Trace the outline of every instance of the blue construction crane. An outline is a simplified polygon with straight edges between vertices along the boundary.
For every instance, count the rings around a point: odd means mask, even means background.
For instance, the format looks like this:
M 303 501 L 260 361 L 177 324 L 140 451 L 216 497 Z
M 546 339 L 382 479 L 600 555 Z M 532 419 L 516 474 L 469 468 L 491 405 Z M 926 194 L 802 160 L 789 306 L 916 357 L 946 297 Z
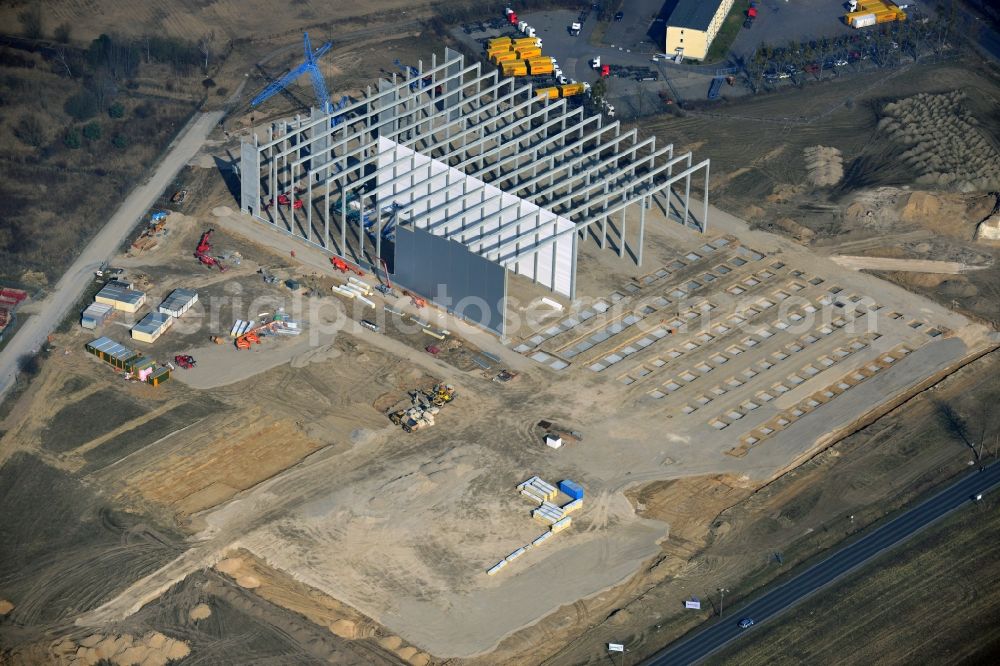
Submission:
M 250 102 L 251 107 L 256 107 L 271 97 L 285 89 L 303 74 L 308 72 L 311 77 L 314 90 L 320 109 L 327 114 L 333 110 L 325 82 L 316 62 L 322 56 L 329 51 L 332 45 L 328 42 L 317 49 L 313 51 L 308 33 L 304 33 L 304 46 L 305 60 L 301 64 L 270 84 Z M 347 100 L 345 96 L 337 106 L 342 109 Z
M 394 64 L 404 72 L 406 76 L 412 79 L 410 86 L 410 90 L 416 90 L 419 88 L 423 88 L 430 84 L 432 79 L 429 75 L 421 78 L 419 69 L 402 63 L 399 59 L 395 59 Z

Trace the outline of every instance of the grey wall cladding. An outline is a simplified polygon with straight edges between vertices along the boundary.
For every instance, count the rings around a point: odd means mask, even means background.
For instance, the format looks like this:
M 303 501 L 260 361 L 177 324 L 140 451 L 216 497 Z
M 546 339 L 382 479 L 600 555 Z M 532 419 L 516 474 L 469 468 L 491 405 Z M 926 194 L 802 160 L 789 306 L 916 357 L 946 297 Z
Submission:
M 396 230 L 393 280 L 403 287 L 429 299 L 438 305 L 498 334 L 503 335 L 503 301 L 505 289 L 505 268 L 473 253 L 461 243 L 400 224 Z

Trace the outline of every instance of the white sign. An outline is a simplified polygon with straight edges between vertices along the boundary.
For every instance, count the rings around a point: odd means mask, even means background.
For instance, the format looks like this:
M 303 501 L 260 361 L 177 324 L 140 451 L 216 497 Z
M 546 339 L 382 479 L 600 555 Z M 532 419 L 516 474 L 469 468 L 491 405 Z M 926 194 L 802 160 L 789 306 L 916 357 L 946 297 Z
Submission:
M 685 609 L 693 609 L 700 610 L 701 606 L 700 601 L 696 600 L 685 600 Z
M 624 652 L 625 650 L 623 644 L 608 643 L 608 652 Z

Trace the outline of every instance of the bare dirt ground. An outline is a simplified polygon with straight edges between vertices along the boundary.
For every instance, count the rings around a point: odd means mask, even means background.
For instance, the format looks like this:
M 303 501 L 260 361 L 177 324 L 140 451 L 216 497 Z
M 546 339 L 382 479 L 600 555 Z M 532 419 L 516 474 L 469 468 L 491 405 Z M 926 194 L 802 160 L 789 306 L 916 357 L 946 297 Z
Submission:
M 995 353 L 953 371 L 993 346 L 989 328 L 870 275 L 845 269 L 807 248 L 713 209 L 707 237 L 677 228 L 659 208 L 651 212 L 643 268 L 587 243 L 581 253 L 580 302 L 574 310 L 519 330 L 510 346 L 437 313 L 388 302 L 449 331 L 470 355 L 488 352 L 522 374 L 511 384 L 492 383 L 466 355 L 432 357 L 419 336 L 389 328 L 381 335 L 356 326 L 364 312 L 347 307 L 328 290 L 339 279 L 324 256 L 226 210 L 233 196 L 215 166 L 235 154 L 238 138 L 217 134 L 181 179 L 198 185 L 199 197 L 168 221 L 169 232 L 155 250 L 121 259 L 155 302 L 177 285 L 198 289 L 200 305 L 145 351 L 161 360 L 192 352 L 199 364 L 158 389 L 125 381 L 81 349 L 93 334 L 76 329 L 59 335 L 40 375 L 0 426 L 0 499 L 15 509 L 1 518 L 19 556 L 0 562 L 0 597 L 13 606 L 0 621 L 0 641 L 22 662 L 130 636 L 159 651 L 166 639 L 183 642 L 196 660 L 240 662 L 252 655 L 281 662 L 388 663 L 584 663 L 605 660 L 604 642 L 627 640 L 634 654 L 650 653 L 706 616 L 684 612 L 680 602 L 692 593 L 706 600 L 720 583 L 742 595 L 964 467 L 988 405 L 995 404 Z M 801 205 L 809 190 L 798 181 L 808 146 L 838 146 L 850 171 L 865 145 L 831 142 L 829 127 L 781 146 L 764 136 L 744 144 L 723 145 L 733 165 L 723 187 L 739 194 L 758 186 L 746 169 L 770 175 L 773 210 Z M 542 531 L 513 487 L 531 475 L 583 482 L 588 495 L 571 528 L 490 578 L 485 569 Z M 307 320 L 306 302 L 324 308 L 301 338 L 269 338 L 249 352 L 208 342 L 209 335 L 226 335 L 235 318 L 257 318 L 279 306 Z M 407 435 L 387 420 L 385 406 L 437 378 L 455 384 L 458 394 L 430 429 Z M 244 261 L 223 274 L 200 267 L 190 254 L 199 234 L 211 225 L 217 248 L 240 252 Z M 544 447 L 536 423 L 553 419 L 585 435 L 557 452 Z M 682 140 L 723 142 L 690 116 L 677 121 Z M 259 266 L 302 282 L 309 298 L 260 279 Z M 673 321 L 705 303 L 718 312 L 706 325 Z M 121 316 L 97 332 L 125 341 L 129 318 Z M 847 232 L 845 242 L 887 243 L 885 234 Z M 607 317 L 577 317 L 600 302 L 620 305 Z M 635 218 L 626 233 L 611 229 L 611 244 L 635 243 Z M 838 129 L 854 141 L 852 118 L 833 113 Z M 830 229 L 788 218 L 817 237 L 833 238 Z M 898 96 L 931 85 L 899 78 Z M 913 392 L 920 396 L 854 433 Z M 935 69 L 939 82 L 971 75 Z
M 796 609 L 789 617 L 741 641 L 739 649 L 728 649 L 708 661 L 714 664 L 794 664 L 841 655 L 837 662 L 846 664 L 903 663 L 914 661 L 979 661 L 1000 651 L 1000 630 L 995 622 L 1000 563 L 991 541 L 998 528 L 997 498 L 986 496 L 981 504 L 955 514 L 901 548 L 878 560 Z
M 657 134 L 712 158 L 715 201 L 760 227 L 788 235 L 826 254 L 857 254 L 904 259 L 953 261 L 973 265 L 996 264 L 996 247 L 973 241 L 977 224 L 991 213 L 997 202 L 989 158 L 1000 145 L 1000 118 L 996 113 L 1000 92 L 996 71 L 975 56 L 963 55 L 950 62 L 914 65 L 892 73 L 864 75 L 758 97 L 711 113 L 691 112 L 682 117 L 668 116 L 642 124 L 641 131 Z M 960 98 L 957 109 L 942 114 L 942 121 L 961 123 L 971 116 L 972 128 L 953 146 L 987 162 L 970 182 L 942 181 L 932 174 L 950 158 L 943 153 L 929 163 L 920 151 L 933 150 L 931 144 L 914 138 L 929 131 L 909 105 L 925 106 L 924 93 L 947 99 Z M 885 272 L 879 275 L 958 310 L 996 324 L 1000 319 L 995 290 L 995 267 L 955 278 L 942 271 L 935 279 L 905 273 Z M 833 182 L 824 171 L 822 185 L 816 179 L 817 170 L 830 169 L 824 156 L 836 150 L 844 175 Z M 905 124 L 895 116 L 907 115 Z

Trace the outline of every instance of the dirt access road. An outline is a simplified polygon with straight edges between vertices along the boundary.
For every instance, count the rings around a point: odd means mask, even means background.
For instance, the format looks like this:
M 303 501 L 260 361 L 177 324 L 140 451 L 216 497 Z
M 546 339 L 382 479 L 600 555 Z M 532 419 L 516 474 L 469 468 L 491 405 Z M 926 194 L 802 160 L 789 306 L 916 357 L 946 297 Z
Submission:
M 69 310 L 79 299 L 91 280 L 93 271 L 115 254 L 137 222 L 182 168 L 197 152 L 211 131 L 224 115 L 223 110 L 196 115 L 176 138 L 150 178 L 131 192 L 107 223 L 63 275 L 47 298 L 37 305 L 37 313 L 30 317 L 0 353 L 0 398 L 12 387 L 16 378 L 18 359 L 38 350 Z

